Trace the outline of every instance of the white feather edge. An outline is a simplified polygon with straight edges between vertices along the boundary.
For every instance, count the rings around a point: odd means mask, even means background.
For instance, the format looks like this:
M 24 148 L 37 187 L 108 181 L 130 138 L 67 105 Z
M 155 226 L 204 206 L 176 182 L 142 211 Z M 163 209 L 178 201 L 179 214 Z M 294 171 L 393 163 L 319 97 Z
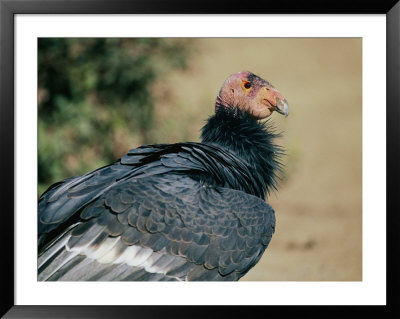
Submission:
M 38 258 L 38 267 L 42 266 L 50 258 L 60 250 L 65 249 L 69 254 L 62 263 L 50 273 L 44 273 L 39 276 L 38 280 L 45 280 L 50 277 L 64 266 L 68 262 L 77 255 L 83 255 L 102 264 L 125 264 L 129 266 L 144 268 L 147 272 L 165 274 L 168 270 L 168 266 L 177 258 L 183 258 L 174 255 L 170 262 L 165 263 L 163 266 L 154 265 L 164 254 L 156 252 L 149 248 L 145 248 L 135 245 L 127 246 L 121 255 L 118 245 L 121 241 L 121 237 L 111 237 L 107 238 L 99 245 L 95 247 L 91 245 L 96 239 L 96 237 L 83 246 L 79 246 L 69 247 L 68 242 L 72 235 L 64 233 L 60 240 L 48 249 L 43 255 Z
M 117 257 L 118 252 L 119 252 L 117 244 L 121 241 L 121 237 L 116 237 L 114 238 L 108 238 L 96 247 L 90 246 L 90 244 L 83 247 L 67 249 L 72 252 L 87 256 L 88 258 L 93 259 L 102 264 L 108 263 L 113 264 L 126 264 L 131 266 L 144 268 L 147 272 L 156 273 L 164 273 L 167 271 L 160 267 L 154 266 L 155 262 L 162 257 L 162 254 L 155 252 L 149 248 L 145 248 L 135 245 L 129 246 Z

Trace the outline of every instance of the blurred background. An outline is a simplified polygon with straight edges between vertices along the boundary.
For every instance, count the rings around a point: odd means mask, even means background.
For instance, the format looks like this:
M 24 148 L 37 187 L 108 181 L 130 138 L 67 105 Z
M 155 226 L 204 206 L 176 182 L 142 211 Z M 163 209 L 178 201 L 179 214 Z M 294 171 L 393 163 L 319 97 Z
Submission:
M 277 142 L 287 150 L 284 160 L 286 175 L 277 192 L 271 194 L 268 201 L 275 210 L 277 221 L 276 230 L 270 245 L 260 261 L 241 281 L 362 281 L 362 42 L 360 38 L 158 38 L 103 39 L 40 38 L 38 44 L 38 196 L 53 183 L 72 176 L 80 175 L 116 160 L 132 148 L 149 143 L 170 143 L 186 141 L 199 141 L 200 130 L 209 116 L 213 114 L 216 95 L 227 76 L 240 71 L 249 70 L 269 81 L 284 94 L 290 105 L 290 115 L 286 118 L 273 113 L 272 120 L 283 135 Z

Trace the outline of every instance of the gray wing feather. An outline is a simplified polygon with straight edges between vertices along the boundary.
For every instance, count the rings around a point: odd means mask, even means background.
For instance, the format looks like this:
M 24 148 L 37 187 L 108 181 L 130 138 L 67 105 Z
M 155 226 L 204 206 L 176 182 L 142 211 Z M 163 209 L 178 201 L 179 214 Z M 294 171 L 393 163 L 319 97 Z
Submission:
M 80 221 L 74 228 L 39 257 L 42 266 L 39 270 L 39 280 L 238 280 L 258 261 L 268 244 L 274 230 L 275 220 L 273 210 L 259 198 L 232 189 L 206 187 L 187 177 L 169 175 L 168 177 L 158 177 L 125 181 L 112 188 L 80 212 Z M 127 251 L 134 248 L 138 251 L 132 252 Z M 180 185 L 173 186 L 178 180 Z
M 174 146 L 177 150 L 161 145 L 146 146 L 131 151 L 118 162 L 80 177 L 69 179 L 50 188 L 39 200 L 39 240 L 40 248 L 38 280 L 238 280 L 258 261 L 269 243 L 275 228 L 275 218 L 273 209 L 261 199 L 242 191 L 220 186 L 209 186 L 182 173 L 187 172 L 206 171 L 218 180 L 220 174 L 232 174 L 233 170 L 222 165 L 234 160 L 230 154 L 221 154 L 218 162 L 206 157 L 207 146 L 187 143 Z M 62 232 L 61 236 L 50 238 L 53 232 Z M 236 169 L 245 170 L 239 162 Z

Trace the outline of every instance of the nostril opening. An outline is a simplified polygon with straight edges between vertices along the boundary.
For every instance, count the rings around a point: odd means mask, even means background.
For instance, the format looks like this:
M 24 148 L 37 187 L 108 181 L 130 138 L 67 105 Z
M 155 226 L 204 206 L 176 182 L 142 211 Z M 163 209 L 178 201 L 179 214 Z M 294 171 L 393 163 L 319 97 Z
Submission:
M 265 89 L 265 90 L 269 91 L 270 89 L 268 87 L 264 87 Z
M 234 93 L 234 89 L 233 88 L 231 89 L 232 93 Z

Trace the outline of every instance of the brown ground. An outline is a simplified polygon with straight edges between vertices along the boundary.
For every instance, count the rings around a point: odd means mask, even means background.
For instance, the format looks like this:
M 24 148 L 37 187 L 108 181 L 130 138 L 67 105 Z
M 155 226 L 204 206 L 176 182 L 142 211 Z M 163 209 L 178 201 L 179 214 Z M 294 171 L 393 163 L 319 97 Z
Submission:
M 155 142 L 175 142 L 185 140 L 195 141 L 206 118 L 213 113 L 213 104 L 219 88 L 227 76 L 238 71 L 249 70 L 272 82 L 289 101 L 291 112 L 288 119 L 274 113 L 272 117 L 278 129 L 284 131 L 284 137 L 278 141 L 288 150 L 285 160 L 287 177 L 282 183 L 278 193 L 273 194 L 268 200 L 275 210 L 277 219 L 276 231 L 269 247 L 261 260 L 242 280 L 255 281 L 362 281 L 362 88 L 361 39 L 341 38 L 324 39 L 300 38 L 262 39 L 195 39 L 200 49 L 192 60 L 189 72 L 171 74 L 168 81 L 174 103 L 165 103 L 161 98 L 168 88 L 159 85 L 160 100 L 157 105 L 160 140 Z M 183 137 L 174 128 L 176 123 L 187 128 Z

